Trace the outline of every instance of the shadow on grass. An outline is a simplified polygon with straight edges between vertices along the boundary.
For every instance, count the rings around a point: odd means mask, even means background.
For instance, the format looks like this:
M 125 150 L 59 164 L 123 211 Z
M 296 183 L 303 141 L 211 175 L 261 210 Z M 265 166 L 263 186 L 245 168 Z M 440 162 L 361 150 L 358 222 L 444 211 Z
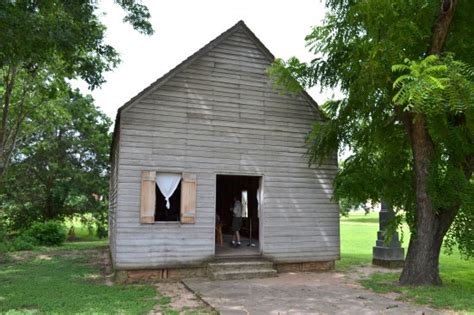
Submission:
M 447 308 L 459 311 L 464 311 L 468 313 L 474 312 L 474 287 L 463 281 L 445 281 L 442 286 L 422 286 L 418 287 L 402 286 L 398 284 L 399 273 L 374 273 L 368 278 L 360 281 L 363 286 L 380 293 L 394 292 L 401 293 L 401 299 L 411 301 L 420 304 L 427 304 L 436 308 Z

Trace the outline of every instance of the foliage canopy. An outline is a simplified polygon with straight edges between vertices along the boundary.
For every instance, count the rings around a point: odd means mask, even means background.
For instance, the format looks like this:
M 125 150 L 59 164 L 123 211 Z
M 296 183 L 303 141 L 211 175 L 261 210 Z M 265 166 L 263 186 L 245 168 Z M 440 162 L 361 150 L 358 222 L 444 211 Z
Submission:
M 61 0 L 43 0 L 39 1 L 23 0 L 0 1 L 0 91 L 0 181 L 7 169 L 25 120 L 29 114 L 46 100 L 54 99 L 58 84 L 62 85 L 66 80 L 78 78 L 84 80 L 92 90 L 105 82 L 103 74 L 116 66 L 120 60 L 117 51 L 105 42 L 105 26 L 99 21 L 98 1 L 94 0 L 67 1 Z M 115 2 L 126 11 L 125 21 L 130 23 L 137 31 L 146 34 L 152 34 L 153 30 L 149 21 L 150 15 L 147 7 L 134 0 L 119 0 Z
M 38 1 L 22 0 L 0 1 L 0 55 L 0 67 L 9 66 L 21 67 L 33 74 L 38 68 L 55 64 L 54 73 L 64 78 L 70 78 L 78 76 L 84 80 L 93 88 L 104 82 L 103 72 L 111 70 L 119 60 L 118 54 L 114 48 L 104 42 L 106 28 L 99 20 L 97 14 L 98 2 L 90 0 L 71 1 L 57 0 L 44 0 Z M 147 8 L 135 1 L 127 0 L 116 1 L 127 13 L 125 21 L 130 22 L 136 30 L 146 34 L 151 34 L 153 30 L 148 20 L 150 16 Z
M 111 120 L 94 105 L 91 97 L 84 97 L 78 91 L 73 91 L 66 85 L 56 98 L 45 103 L 30 116 L 27 126 L 23 129 L 22 136 L 12 157 L 12 163 L 5 179 L 7 189 L 4 193 L 2 204 L 12 227 L 19 230 L 35 222 L 69 217 L 91 213 L 95 214 L 99 226 L 106 223 L 108 203 L 107 204 L 108 188 L 110 133 Z
M 110 142 L 109 128 L 112 122 L 93 105 L 93 100 L 71 89 L 68 83 L 69 79 L 83 79 L 92 90 L 104 83 L 104 73 L 114 68 L 120 60 L 117 51 L 105 41 L 106 26 L 99 20 L 99 1 L 93 0 L 68 1 L 64 0 L 7 0 L 0 3 L 0 216 L 7 215 L 10 228 L 26 228 L 34 221 L 54 219 L 90 212 L 95 214 L 96 223 L 103 227 L 106 223 L 108 166 L 108 153 Z M 150 14 L 146 6 L 135 0 L 115 0 L 126 13 L 124 20 L 139 32 L 149 35 L 154 32 L 149 20 Z

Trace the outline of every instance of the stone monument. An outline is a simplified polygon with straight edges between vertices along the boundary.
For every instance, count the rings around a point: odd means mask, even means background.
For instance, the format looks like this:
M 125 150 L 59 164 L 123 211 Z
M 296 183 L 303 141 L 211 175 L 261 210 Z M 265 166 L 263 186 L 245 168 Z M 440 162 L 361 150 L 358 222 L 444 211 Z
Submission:
M 402 267 L 404 263 L 404 250 L 401 246 L 398 235 L 398 232 L 395 231 L 392 236 L 391 240 L 387 245 L 384 241 L 385 232 L 389 222 L 396 216 L 391 206 L 384 202 L 381 202 L 381 210 L 379 214 L 379 230 L 377 233 L 377 237 L 376 246 L 373 247 L 373 264 L 376 265 L 389 268 L 395 268 Z

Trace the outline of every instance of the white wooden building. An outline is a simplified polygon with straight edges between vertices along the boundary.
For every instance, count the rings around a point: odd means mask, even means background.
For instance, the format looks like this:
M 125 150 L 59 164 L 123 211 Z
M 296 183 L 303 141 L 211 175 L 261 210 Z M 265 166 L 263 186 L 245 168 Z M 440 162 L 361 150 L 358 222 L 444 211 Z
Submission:
M 257 255 L 270 259 L 284 271 L 284 266 L 293 266 L 293 269 L 330 268 L 340 255 L 338 205 L 332 201 L 332 182 L 337 169 L 336 158 L 318 167 L 308 167 L 304 142 L 312 124 L 322 120 L 316 102 L 305 92 L 294 95 L 284 95 L 275 90 L 265 71 L 275 58 L 244 23 L 240 21 L 141 92 L 118 110 L 113 137 L 109 224 L 111 256 L 115 270 L 160 270 L 161 274 L 183 269 L 200 268 L 223 252 L 237 256 L 241 253 Z M 246 190 L 248 219 L 244 219 L 243 240 L 248 236 L 251 218 L 253 223 L 253 240 L 257 247 L 223 250 L 227 245 L 226 234 L 224 247 L 215 243 L 216 224 L 220 222 L 225 234 L 228 229 L 232 197 Z M 176 189 L 170 199 L 170 209 L 166 208 L 162 188 L 155 183 L 158 176 L 178 177 Z

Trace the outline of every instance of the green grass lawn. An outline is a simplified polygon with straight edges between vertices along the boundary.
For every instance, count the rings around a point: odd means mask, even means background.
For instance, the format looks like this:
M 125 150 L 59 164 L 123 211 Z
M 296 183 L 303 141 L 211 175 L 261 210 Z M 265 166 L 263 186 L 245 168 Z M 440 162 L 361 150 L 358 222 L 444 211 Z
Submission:
M 374 214 L 370 214 L 368 215 L 352 215 L 349 217 L 342 217 L 341 220 L 340 230 L 341 236 L 341 260 L 335 263 L 338 270 L 344 271 L 354 265 L 358 265 L 370 263 L 372 259 L 372 248 L 375 244 L 378 227 L 378 217 Z
M 51 314 L 145 314 L 155 310 L 167 315 L 185 314 L 189 315 L 206 314 L 217 314 L 213 309 L 204 304 L 191 309 L 184 307 L 176 309 L 171 306 L 172 298 L 159 293 L 152 284 L 132 285 L 106 285 L 104 269 L 105 265 L 103 256 L 108 248 L 107 240 L 97 240 L 95 241 L 83 241 L 67 242 L 59 247 L 38 247 L 31 251 L 10 253 L 6 262 L 0 264 L 0 314 L 25 314 L 42 313 Z
M 426 287 L 412 288 L 400 287 L 397 282 L 400 273 L 378 273 L 362 281 L 363 285 L 378 292 L 398 292 L 402 294 L 402 298 L 440 308 L 451 308 L 455 310 L 461 310 L 470 313 L 474 313 L 474 262 L 461 259 L 458 253 L 450 255 L 442 253 L 440 259 L 440 271 L 444 284 L 440 287 Z M 378 214 L 372 213 L 367 215 L 361 214 L 351 215 L 347 218 L 341 218 L 341 260 L 335 265 L 338 270 L 345 271 L 356 265 L 370 264 L 372 259 L 372 248 L 375 244 L 378 227 Z M 404 246 L 406 250 L 409 238 L 408 228 L 404 228 Z
M 37 251 L 20 253 L 5 264 L 0 265 L 0 313 L 59 313 L 117 313 L 134 314 L 145 313 L 152 309 L 156 302 L 156 291 L 151 285 L 117 285 L 109 286 L 105 285 L 101 274 L 100 253 L 100 241 L 98 249 L 92 244 L 84 243 L 76 247 L 72 244 L 68 244 L 68 246 L 54 249 L 43 249 L 41 253 Z

